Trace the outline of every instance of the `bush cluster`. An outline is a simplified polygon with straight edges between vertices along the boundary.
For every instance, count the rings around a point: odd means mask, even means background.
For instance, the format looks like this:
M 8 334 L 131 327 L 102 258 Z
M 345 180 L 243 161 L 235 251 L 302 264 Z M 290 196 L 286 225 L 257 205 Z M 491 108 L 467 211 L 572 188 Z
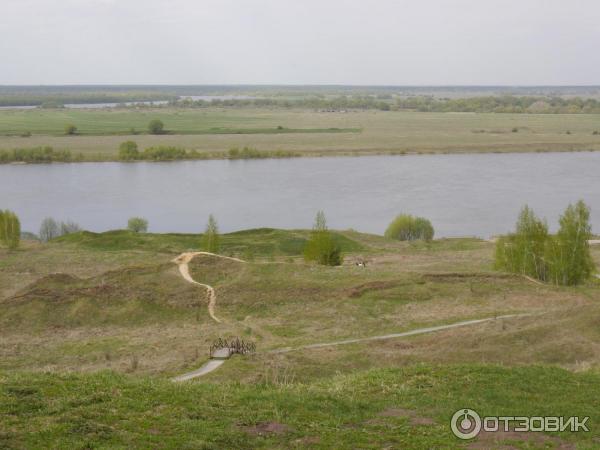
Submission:
M 402 214 L 396 217 L 389 225 L 385 232 L 385 237 L 398 240 L 405 241 L 421 240 L 428 241 L 432 240 L 434 235 L 434 228 L 429 220 L 421 217 L 413 217 L 412 215 Z
M 299 156 L 297 153 L 289 151 L 278 150 L 276 151 L 263 151 L 259 150 L 249 147 L 244 147 L 241 151 L 239 148 L 235 147 L 229 150 L 227 154 L 228 159 L 256 159 L 279 158 L 287 158 Z
M 304 256 L 306 261 L 314 261 L 321 265 L 338 266 L 342 264 L 343 258 L 340 245 L 335 242 L 331 233 L 327 228 L 325 215 L 323 211 L 319 211 L 316 216 L 315 223 L 309 239 L 304 250 Z
M 149 221 L 144 218 L 140 217 L 133 217 L 128 220 L 128 230 L 132 231 L 136 233 L 146 233 L 148 229 L 148 222 Z
M 164 124 L 161 120 L 157 119 L 154 119 L 149 122 L 148 126 L 148 130 L 150 134 L 156 134 L 154 135 L 166 133 L 165 132 L 164 128 Z
M 591 276 L 595 268 L 589 249 L 588 241 L 592 235 L 589 220 L 589 209 L 582 200 L 574 205 L 569 205 L 559 220 L 560 228 L 557 234 L 553 236 L 549 234 L 546 222 L 538 219 L 530 208 L 525 206 L 518 217 L 515 233 L 500 238 L 497 242 L 495 256 L 495 265 L 497 269 L 528 276 L 559 285 L 574 285 L 582 283 Z
M 218 253 L 220 248 L 220 238 L 218 225 L 216 220 L 212 214 L 210 214 L 208 220 L 206 228 L 204 233 L 202 237 L 202 247 L 206 252 L 213 253 Z
M 69 124 L 65 125 L 65 134 L 68 135 L 73 135 L 77 134 L 77 127 L 73 124 Z
M 61 236 L 78 232 L 82 230 L 80 226 L 76 223 L 72 221 L 60 222 L 51 217 L 46 217 L 42 222 L 40 226 L 39 235 L 39 239 L 43 242 L 47 242 L 53 239 Z
M 157 161 L 166 161 L 187 159 L 196 157 L 193 152 L 187 152 L 184 148 L 169 146 L 162 146 L 150 147 L 141 152 L 139 151 L 137 143 L 133 141 L 126 141 L 121 143 L 119 149 L 119 160 L 124 161 L 138 161 L 142 160 Z
M 181 147 L 163 146 L 150 147 L 140 151 L 136 142 L 130 140 L 121 143 L 119 147 L 118 158 L 121 161 L 166 161 L 207 159 L 212 157 L 232 159 L 252 159 L 275 158 L 287 158 L 300 156 L 298 153 L 280 150 L 274 151 L 263 151 L 248 147 L 244 147 L 241 151 L 239 148 L 232 148 L 226 153 L 213 153 L 199 152 L 196 150 L 187 150 Z
M 10 249 L 15 249 L 19 246 L 21 233 L 20 226 L 20 222 L 18 216 L 14 212 L 7 210 L 0 210 L 0 243 L 1 243 Z
M 0 150 L 0 163 L 22 162 L 29 163 L 68 162 L 72 160 L 71 152 L 67 150 L 55 150 L 49 146 L 43 147 L 23 148 L 8 150 Z

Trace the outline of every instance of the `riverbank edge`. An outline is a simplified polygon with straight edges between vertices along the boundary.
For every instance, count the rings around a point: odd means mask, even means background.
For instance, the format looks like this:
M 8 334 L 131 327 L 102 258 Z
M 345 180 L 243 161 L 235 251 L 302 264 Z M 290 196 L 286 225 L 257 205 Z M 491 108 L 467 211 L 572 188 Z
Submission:
M 175 159 L 160 159 L 156 160 L 148 159 L 125 160 L 119 159 L 118 155 L 77 155 L 69 160 L 45 161 L 0 161 L 0 166 L 7 165 L 29 165 L 60 164 L 89 163 L 111 162 L 132 163 L 165 162 L 200 161 L 228 160 L 232 161 L 247 160 L 261 160 L 336 157 L 334 158 L 380 156 L 410 156 L 443 155 L 465 155 L 474 154 L 478 155 L 491 154 L 520 154 L 543 153 L 594 153 L 600 151 L 600 146 L 591 148 L 551 149 L 520 149 L 516 148 L 498 149 L 480 149 L 452 150 L 447 149 L 421 150 L 320 150 L 282 151 L 285 155 L 277 156 L 277 151 L 264 151 L 265 155 L 254 157 L 231 157 L 227 151 L 199 153 L 203 156 Z

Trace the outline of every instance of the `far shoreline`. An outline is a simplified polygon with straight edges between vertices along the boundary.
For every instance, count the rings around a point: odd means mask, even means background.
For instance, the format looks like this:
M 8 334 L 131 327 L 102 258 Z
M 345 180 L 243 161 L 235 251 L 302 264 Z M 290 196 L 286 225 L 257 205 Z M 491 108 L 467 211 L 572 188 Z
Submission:
M 225 152 L 214 153 L 206 152 L 207 157 L 196 157 L 173 159 L 150 159 L 120 160 L 117 155 L 104 157 L 86 157 L 82 159 L 74 158 L 70 160 L 42 161 L 0 161 L 0 166 L 46 165 L 51 164 L 105 163 L 168 163 L 198 161 L 239 161 L 262 160 L 290 160 L 302 158 L 354 158 L 380 156 L 427 156 L 452 155 L 535 154 L 560 153 L 592 153 L 599 152 L 600 148 L 580 149 L 523 149 L 465 150 L 417 150 L 413 151 L 397 150 L 376 151 L 378 150 L 350 151 L 345 150 L 339 151 L 332 150 L 322 151 L 289 151 L 287 155 L 283 156 L 231 157 Z M 276 152 L 264 152 L 267 154 Z

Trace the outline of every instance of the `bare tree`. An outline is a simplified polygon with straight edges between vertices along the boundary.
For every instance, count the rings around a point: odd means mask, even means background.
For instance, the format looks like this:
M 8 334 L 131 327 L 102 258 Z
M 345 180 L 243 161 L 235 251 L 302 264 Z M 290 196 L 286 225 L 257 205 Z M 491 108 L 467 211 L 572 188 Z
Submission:
M 42 222 L 39 233 L 40 240 L 43 242 L 47 242 L 61 235 L 60 228 L 57 222 L 51 217 L 46 217 Z

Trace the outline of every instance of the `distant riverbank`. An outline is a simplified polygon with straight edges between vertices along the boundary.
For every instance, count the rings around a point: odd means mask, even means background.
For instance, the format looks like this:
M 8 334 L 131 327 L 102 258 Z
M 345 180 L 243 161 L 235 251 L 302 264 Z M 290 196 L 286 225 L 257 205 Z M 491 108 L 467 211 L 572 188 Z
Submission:
M 147 156 L 142 155 L 136 159 L 122 159 L 117 155 L 73 153 L 69 151 L 56 151 L 50 147 L 41 147 L 30 149 L 21 149 L 5 151 L 0 150 L 0 164 L 11 165 L 67 163 L 128 162 L 126 163 L 147 162 L 207 161 L 212 160 L 245 160 L 270 159 L 345 157 L 395 156 L 436 155 L 469 154 L 512 154 L 541 153 L 579 153 L 598 152 L 600 149 L 563 150 L 559 149 L 539 150 L 496 149 L 490 150 L 467 149 L 463 150 L 432 150 L 428 151 L 422 150 L 417 151 L 395 150 L 377 151 L 371 150 L 307 151 L 265 151 L 254 149 L 232 149 L 226 152 L 202 152 L 177 148 L 151 148 Z
M 81 110 L 75 109 L 19 111 L 0 111 L 0 151 L 51 147 L 56 151 L 70 151 L 70 161 L 118 161 L 119 146 L 125 141 L 135 141 L 140 152 L 150 148 L 169 148 L 184 149 L 186 156 L 182 159 L 226 159 L 231 149 L 252 148 L 270 157 L 286 152 L 286 156 L 346 156 L 410 154 L 488 153 L 550 152 L 600 150 L 600 115 L 589 114 L 553 115 L 476 113 L 459 114 L 416 112 L 282 110 L 256 109 L 210 108 L 200 109 L 167 108 L 132 110 Z M 157 135 L 149 131 L 149 123 L 159 121 L 165 126 Z

